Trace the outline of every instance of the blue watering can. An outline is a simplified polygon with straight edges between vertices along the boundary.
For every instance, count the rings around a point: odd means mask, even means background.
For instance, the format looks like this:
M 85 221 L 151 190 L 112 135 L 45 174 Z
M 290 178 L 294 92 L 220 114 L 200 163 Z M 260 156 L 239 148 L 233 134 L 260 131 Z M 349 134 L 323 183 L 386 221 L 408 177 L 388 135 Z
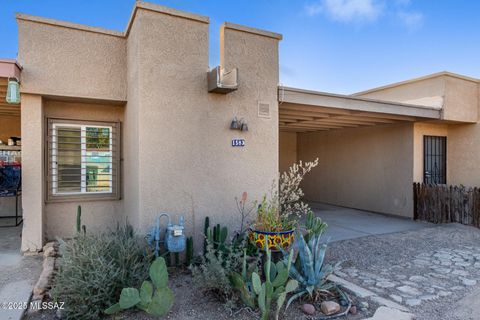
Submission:
M 166 248 L 169 252 L 176 253 L 183 252 L 186 247 L 186 238 L 184 234 L 184 218 L 182 215 L 179 220 L 179 224 L 175 225 L 171 223 L 171 219 L 168 213 L 163 213 L 156 218 L 156 224 L 147 235 L 146 238 L 149 245 L 152 246 L 155 242 L 155 247 L 154 251 L 157 258 L 159 256 L 160 248 L 160 243 L 164 243 Z M 168 222 L 167 227 L 165 232 L 165 236 L 164 240 L 161 240 L 161 225 L 160 221 L 162 217 L 168 217 Z

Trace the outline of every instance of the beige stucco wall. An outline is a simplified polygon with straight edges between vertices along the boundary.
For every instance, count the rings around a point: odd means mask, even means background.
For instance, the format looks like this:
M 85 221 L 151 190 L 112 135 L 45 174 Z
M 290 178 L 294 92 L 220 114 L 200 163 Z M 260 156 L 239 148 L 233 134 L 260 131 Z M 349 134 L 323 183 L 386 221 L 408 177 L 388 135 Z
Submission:
M 480 187 L 480 167 L 479 163 L 480 155 L 480 124 L 460 124 L 458 125 L 450 125 L 448 128 L 447 152 L 448 156 L 447 160 L 448 176 L 448 183 L 455 185 L 464 184 L 462 185 Z
M 20 137 L 21 135 L 21 126 L 20 117 L 18 116 L 12 116 L 0 115 L 0 140 L 2 140 L 6 145 L 8 141 L 8 140 L 11 136 L 15 136 Z
M 279 132 L 279 172 L 281 173 L 287 171 L 291 165 L 297 161 L 297 132 Z
M 479 117 L 478 111 L 479 107 L 479 92 L 480 84 L 472 81 L 451 77 L 445 77 L 445 101 L 443 113 L 443 119 L 454 121 L 462 121 L 476 123 Z
M 209 25 L 207 18 L 179 12 L 154 5 L 137 2 L 128 30 L 121 37 L 87 30 L 83 27 L 19 19 L 19 58 L 27 78 L 22 85 L 22 92 L 39 91 L 47 97 L 41 112 L 47 117 L 70 117 L 92 120 L 122 119 L 124 125 L 123 136 L 123 201 L 83 202 L 83 221 L 89 230 L 110 226 L 120 219 L 127 219 L 143 233 L 154 223 L 155 216 L 162 212 L 170 212 L 175 222 L 181 214 L 186 216 L 186 235 L 194 235 L 196 248 L 201 247 L 204 217 L 208 215 L 213 223 L 221 223 L 229 226 L 231 231 L 239 227 L 240 217 L 236 212 L 235 197 L 247 190 L 251 200 L 258 200 L 269 190 L 278 170 L 278 104 L 277 100 L 279 35 L 225 23 L 221 31 L 221 63 L 226 69 L 239 68 L 239 89 L 227 95 L 208 93 L 207 86 Z M 38 219 L 44 214 L 44 224 L 31 232 L 38 239 L 41 227 L 45 227 L 47 237 L 72 235 L 77 202 L 45 204 L 45 208 L 29 198 L 23 202 L 31 209 L 29 216 L 36 214 Z M 80 98 L 82 102 L 87 98 L 112 102 L 127 98 L 125 107 L 66 103 Z M 234 116 L 245 119 L 249 127 L 249 132 L 231 131 L 228 126 Z M 258 101 L 270 104 L 270 118 L 259 118 L 258 112 Z M 233 148 L 230 141 L 235 138 L 246 139 L 244 148 Z M 43 192 L 32 183 L 28 188 L 35 196 L 44 199 Z M 41 130 L 40 119 L 33 119 L 36 130 Z M 29 146 L 39 142 L 39 136 L 30 136 L 32 141 Z M 34 176 L 44 182 L 44 173 L 38 173 Z M 77 43 L 83 44 L 79 50 L 71 50 Z M 98 78 L 88 83 L 87 75 Z M 95 73 L 89 68 L 98 68 Z M 109 83 L 103 83 L 108 77 Z
M 107 228 L 115 228 L 118 222 L 124 222 L 125 218 L 123 212 L 123 200 L 115 200 L 111 201 L 85 201 L 55 202 L 47 202 L 44 207 L 45 221 L 45 235 L 47 239 L 53 239 L 58 236 L 63 237 L 71 236 L 76 227 L 76 213 L 78 204 L 82 206 L 82 222 L 88 230 L 99 230 Z M 56 118 L 76 120 L 118 122 L 123 122 L 123 106 L 104 105 L 89 103 L 79 103 L 60 101 L 44 100 L 44 118 Z
M 138 199 L 138 226 L 143 230 L 154 223 L 154 217 L 161 212 L 171 212 L 175 222 L 180 214 L 186 217 L 186 230 L 188 235 L 194 235 L 197 248 L 201 243 L 204 217 L 208 215 L 213 223 L 221 223 L 229 226 L 231 231 L 239 227 L 240 216 L 236 213 L 234 198 L 246 190 L 252 199 L 260 199 L 269 189 L 278 169 L 278 157 L 277 104 L 276 89 L 278 82 L 278 39 L 248 32 L 225 28 L 221 30 L 222 62 L 227 69 L 237 67 L 239 71 L 239 90 L 226 95 L 207 93 L 208 49 L 208 24 L 201 21 L 144 10 L 138 10 L 129 35 L 128 52 L 135 55 L 134 65 L 129 65 L 129 85 L 133 85 L 132 90 L 137 90 L 138 96 L 128 101 L 126 125 L 138 131 L 138 147 L 133 142 L 125 148 L 138 149 L 138 178 L 132 175 L 126 185 L 138 186 L 139 194 L 131 196 Z M 228 129 L 234 115 L 245 118 L 250 129 L 247 133 Z M 259 118 L 257 109 L 258 101 L 270 102 L 271 119 Z M 246 139 L 246 146 L 242 148 L 231 148 L 231 141 L 234 137 Z
M 434 76 L 429 76 L 415 80 L 403 82 L 396 85 L 382 87 L 357 94 L 356 95 L 362 97 L 429 106 L 438 108 L 442 108 L 442 120 L 474 123 L 478 121 L 479 97 L 479 90 L 480 86 L 479 81 L 446 73 Z
M 357 94 L 355 95 L 362 97 L 390 101 L 417 104 L 421 105 L 441 107 L 443 104 L 443 100 L 445 93 L 445 77 L 434 77 L 412 82 L 406 82 L 396 86 L 391 86 L 381 87 L 378 89 Z
M 45 238 L 44 227 L 45 216 L 44 211 L 44 136 L 44 123 L 43 102 L 42 97 L 37 95 L 23 94 L 22 96 L 21 117 L 22 121 L 21 125 L 22 137 L 22 202 L 24 222 L 23 220 L 22 243 L 21 247 L 22 251 L 37 251 L 41 249 Z
M 413 211 L 412 191 L 413 175 L 413 126 L 411 123 L 386 125 L 366 128 L 357 128 L 336 130 L 314 133 L 298 133 L 298 160 L 309 161 L 319 157 L 319 164 L 304 181 L 303 187 L 307 200 L 324 202 L 337 205 L 407 217 L 412 217 Z
M 424 136 L 442 136 L 447 137 L 447 183 L 451 183 L 450 182 L 452 175 L 449 158 L 449 152 L 450 148 L 454 142 L 450 138 L 448 134 L 449 132 L 449 128 L 447 124 L 427 122 L 418 122 L 413 124 L 414 132 L 414 169 L 413 174 L 414 178 L 414 182 L 423 182 L 424 164 Z
M 126 42 L 124 38 L 118 35 L 98 32 L 96 28 L 87 28 L 83 30 L 72 28 L 78 26 L 69 24 L 56 25 L 54 21 L 45 21 L 37 22 L 35 18 L 27 20 L 25 15 L 17 15 L 19 33 L 18 54 L 18 61 L 23 67 L 21 92 L 77 97 L 86 97 L 110 100 L 126 100 Z

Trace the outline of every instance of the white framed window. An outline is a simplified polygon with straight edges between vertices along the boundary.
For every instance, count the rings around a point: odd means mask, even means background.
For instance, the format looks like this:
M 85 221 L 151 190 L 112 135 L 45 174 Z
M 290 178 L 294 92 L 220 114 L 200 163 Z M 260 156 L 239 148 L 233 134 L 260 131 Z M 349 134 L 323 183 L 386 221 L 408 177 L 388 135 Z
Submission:
M 118 123 L 90 122 L 55 119 L 48 119 L 48 180 L 48 200 L 60 200 L 84 198 L 103 198 L 114 199 L 119 197 L 118 187 L 119 173 L 119 136 Z

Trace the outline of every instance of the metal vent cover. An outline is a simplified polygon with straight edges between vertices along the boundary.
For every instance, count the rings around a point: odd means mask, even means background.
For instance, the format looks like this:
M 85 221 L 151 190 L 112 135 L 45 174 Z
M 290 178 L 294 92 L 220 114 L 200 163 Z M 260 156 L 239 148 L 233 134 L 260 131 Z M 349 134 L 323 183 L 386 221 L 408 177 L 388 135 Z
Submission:
M 220 93 L 224 94 L 232 92 L 238 89 L 238 72 L 237 68 L 232 68 L 234 69 L 228 71 L 218 66 L 208 72 L 208 91 L 214 93 Z
M 270 112 L 270 104 L 266 102 L 258 102 L 258 117 L 266 118 L 270 118 L 271 117 Z

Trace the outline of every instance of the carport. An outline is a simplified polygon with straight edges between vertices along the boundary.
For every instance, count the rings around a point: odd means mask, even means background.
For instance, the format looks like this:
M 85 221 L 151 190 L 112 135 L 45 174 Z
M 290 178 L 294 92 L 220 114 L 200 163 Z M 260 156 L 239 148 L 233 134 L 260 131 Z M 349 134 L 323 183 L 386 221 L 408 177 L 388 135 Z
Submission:
M 20 104 L 16 104 L 8 103 L 6 99 L 8 83 L 9 79 L 19 81 L 20 79 L 21 68 L 15 60 L 7 59 L 0 59 L 0 227 L 17 226 L 22 223 L 21 210 L 21 194 L 20 185 L 21 163 L 21 131 Z
M 413 203 L 412 188 L 414 176 L 414 122 L 436 122 L 442 118 L 442 108 L 379 100 L 354 96 L 342 95 L 285 87 L 278 88 L 279 111 L 279 168 L 282 173 L 295 161 L 310 161 L 319 157 L 319 166 L 308 175 L 302 185 L 307 200 L 344 207 L 413 218 Z
M 392 124 L 402 122 L 410 122 L 440 119 L 442 109 L 415 105 L 391 102 L 351 96 L 311 91 L 286 87 L 279 87 L 279 125 L 280 131 L 295 132 L 309 132 L 335 130 L 340 129 Z

